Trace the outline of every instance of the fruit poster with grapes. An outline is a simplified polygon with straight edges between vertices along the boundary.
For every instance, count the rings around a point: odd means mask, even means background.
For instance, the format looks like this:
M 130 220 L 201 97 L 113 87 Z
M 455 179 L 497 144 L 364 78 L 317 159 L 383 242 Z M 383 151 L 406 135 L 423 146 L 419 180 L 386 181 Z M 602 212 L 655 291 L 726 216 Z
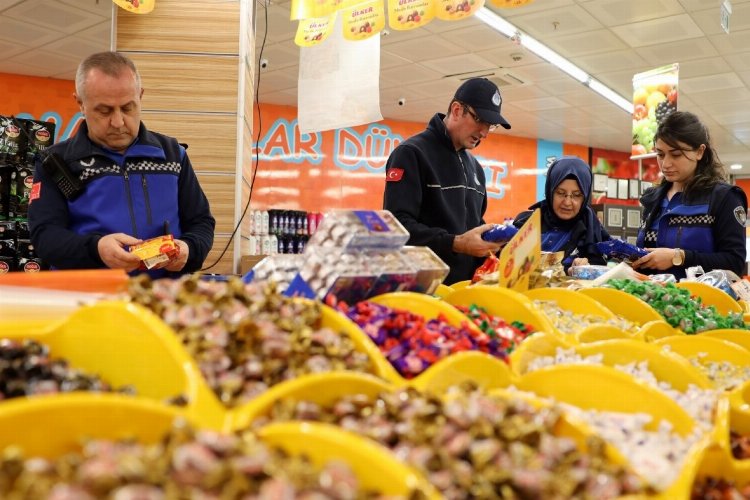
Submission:
M 654 137 L 659 123 L 677 109 L 679 63 L 672 64 L 634 75 L 633 80 L 634 93 L 633 98 L 634 107 L 632 124 L 632 156 L 642 155 L 654 152 Z

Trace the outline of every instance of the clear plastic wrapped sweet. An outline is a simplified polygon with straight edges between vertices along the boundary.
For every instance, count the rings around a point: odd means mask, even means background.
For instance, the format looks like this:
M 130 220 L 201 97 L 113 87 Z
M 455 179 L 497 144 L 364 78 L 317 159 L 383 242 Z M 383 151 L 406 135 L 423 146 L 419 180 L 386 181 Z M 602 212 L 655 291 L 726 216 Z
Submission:
M 308 242 L 308 246 L 330 249 L 346 250 L 369 249 L 389 249 L 393 250 L 401 248 L 409 238 L 409 234 L 392 213 L 386 210 L 340 210 L 327 213 L 321 224 Z
M 569 275 L 577 279 L 586 280 L 593 280 L 599 277 L 608 271 L 610 269 L 606 266 L 598 265 L 583 265 L 579 266 L 571 266 L 569 269 Z

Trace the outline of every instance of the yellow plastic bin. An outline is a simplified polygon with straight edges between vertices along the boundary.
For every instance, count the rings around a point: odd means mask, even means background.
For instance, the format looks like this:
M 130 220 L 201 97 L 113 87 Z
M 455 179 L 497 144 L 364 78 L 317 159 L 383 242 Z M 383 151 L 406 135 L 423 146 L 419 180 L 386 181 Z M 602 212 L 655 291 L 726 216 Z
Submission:
M 697 282 L 684 281 L 676 284 L 677 287 L 688 290 L 690 294 L 701 298 L 702 303 L 707 306 L 714 306 L 719 314 L 726 315 L 729 313 L 744 313 L 743 307 L 738 301 L 734 299 L 725 292 L 715 287 L 703 283 Z
M 394 309 L 406 310 L 414 314 L 421 315 L 428 319 L 433 319 L 442 314 L 447 322 L 453 326 L 458 327 L 464 325 L 468 328 L 478 332 L 480 330 L 469 319 L 449 303 L 431 296 L 414 292 L 392 292 L 372 297 L 369 301 L 375 303 Z
M 438 297 L 438 298 L 445 299 L 451 294 L 455 291 L 452 287 L 443 284 L 439 284 L 434 293 L 434 295 Z
M 182 394 L 188 399 L 188 411 L 195 414 L 204 426 L 222 428 L 225 415 L 222 407 L 215 398 L 192 360 L 172 330 L 159 318 L 148 310 L 136 304 L 118 301 L 107 301 L 80 308 L 65 320 L 53 324 L 47 329 L 25 329 L 22 321 L 18 327 L 11 323 L 3 324 L 2 338 L 34 340 L 49 346 L 51 357 L 67 359 L 71 366 L 99 376 L 114 387 L 132 384 L 139 396 L 162 401 Z M 0 406 L 0 413 L 4 411 L 5 401 Z
M 566 350 L 573 348 L 576 344 L 559 333 L 538 332 L 525 339 L 510 355 L 510 365 L 513 372 L 518 375 L 523 375 L 526 371 L 529 363 L 535 358 L 541 356 L 554 356 L 558 348 Z
M 329 405 L 347 395 L 360 394 L 373 398 L 379 393 L 393 390 L 397 387 L 371 375 L 353 372 L 329 372 L 308 375 L 276 385 L 253 400 L 230 411 L 228 428 L 235 429 L 245 429 L 257 418 L 268 415 L 276 403 L 283 400 L 288 401 L 309 401 L 322 405 Z
M 702 332 L 697 335 L 701 336 L 715 338 L 728 341 L 738 345 L 744 348 L 750 352 L 750 330 L 736 329 L 720 329 L 716 330 L 713 330 Z
M 645 427 L 649 430 L 656 431 L 661 420 L 666 419 L 671 423 L 675 432 L 685 436 L 692 431 L 696 423 L 677 403 L 658 390 L 624 373 L 607 366 L 585 365 L 555 365 L 525 374 L 518 380 L 517 386 L 522 390 L 530 391 L 542 397 L 549 397 L 584 409 L 601 410 L 626 413 L 644 412 L 653 416 L 653 420 Z
M 669 383 L 676 391 L 685 392 L 690 385 L 705 389 L 712 389 L 712 384 L 704 374 L 683 357 L 677 354 L 664 350 L 658 346 L 631 339 L 614 339 L 579 345 L 576 349 L 577 353 L 583 357 L 595 355 L 602 355 L 604 364 L 610 366 L 627 364 L 633 362 L 648 362 L 648 370 L 655 375 L 657 380 Z
M 644 301 L 626 292 L 612 288 L 600 287 L 591 287 L 579 290 L 578 293 L 585 295 L 595 300 L 611 311 L 616 316 L 625 318 L 629 321 L 638 325 L 643 325 L 648 322 L 662 320 L 661 315 Z
M 469 287 L 453 292 L 445 301 L 455 306 L 469 307 L 475 305 L 482 307 L 491 315 L 501 317 L 507 322 L 518 321 L 531 325 L 538 331 L 550 332 L 554 330 L 551 322 L 543 313 L 534 307 L 530 299 L 524 295 L 515 291 L 495 286 L 483 285 Z
M 358 480 L 361 489 L 379 492 L 385 495 L 397 495 L 407 499 L 413 491 L 421 491 L 427 498 L 437 500 L 442 497 L 428 481 L 411 467 L 398 460 L 390 450 L 368 439 L 329 424 L 306 422 L 286 422 L 269 425 L 257 431 L 262 441 L 271 446 L 280 448 L 292 455 L 303 455 L 309 458 L 312 463 L 321 467 L 331 460 L 342 460 L 350 466 Z
M 509 386 L 515 382 L 515 377 L 507 363 L 486 353 L 475 351 L 463 351 L 451 355 L 439 361 L 413 379 L 409 381 L 409 385 L 421 391 L 429 392 L 438 395 L 443 394 L 449 387 L 466 382 L 472 382 L 487 390 Z
M 48 398 L 28 399 L 9 402 L 0 416 L 0 450 L 10 446 L 18 447 L 27 456 L 55 457 L 79 450 L 84 439 L 132 439 L 145 444 L 156 442 L 169 432 L 176 417 L 183 416 L 180 410 L 142 399 L 106 394 L 80 394 L 60 395 Z M 387 449 L 343 430 L 323 424 L 303 423 L 283 423 L 270 425 L 258 432 L 260 439 L 270 446 L 281 448 L 291 455 L 305 455 L 316 465 L 321 466 L 331 460 L 341 460 L 350 466 L 363 489 L 371 489 L 390 495 L 408 495 L 415 490 L 421 490 L 431 498 L 439 498 L 432 487 L 410 468 L 397 460 Z M 195 422 L 191 422 L 197 428 L 201 427 Z

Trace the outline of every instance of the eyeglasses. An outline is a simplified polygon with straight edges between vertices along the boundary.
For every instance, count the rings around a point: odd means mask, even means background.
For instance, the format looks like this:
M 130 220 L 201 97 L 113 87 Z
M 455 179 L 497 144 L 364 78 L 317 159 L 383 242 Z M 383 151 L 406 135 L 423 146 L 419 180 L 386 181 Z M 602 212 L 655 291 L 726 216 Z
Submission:
M 481 118 L 464 103 L 459 103 L 462 105 L 464 112 L 469 114 L 474 120 L 478 124 L 483 126 L 487 125 L 490 131 L 494 131 L 501 125 L 497 124 L 491 124 L 487 122 Z
M 555 198 L 562 199 L 568 198 L 572 201 L 577 203 L 581 203 L 584 198 L 584 194 L 580 192 L 567 193 L 563 191 L 555 191 L 553 194 Z

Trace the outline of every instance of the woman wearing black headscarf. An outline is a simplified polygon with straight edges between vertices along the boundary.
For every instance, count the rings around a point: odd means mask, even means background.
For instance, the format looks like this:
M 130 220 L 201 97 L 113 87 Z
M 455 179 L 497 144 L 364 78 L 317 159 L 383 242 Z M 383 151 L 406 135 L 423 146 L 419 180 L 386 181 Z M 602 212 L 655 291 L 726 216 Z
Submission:
M 564 251 L 565 256 L 563 262 L 566 268 L 572 264 L 576 265 L 593 264 L 606 265 L 606 260 L 596 248 L 596 243 L 612 239 L 601 225 L 593 210 L 589 206 L 592 182 L 591 168 L 582 160 L 576 157 L 566 156 L 555 160 L 548 170 L 545 185 L 545 199 L 531 206 L 528 211 L 521 212 L 514 221 L 514 226 L 521 227 L 537 208 L 541 210 L 542 229 L 542 251 L 551 252 Z

